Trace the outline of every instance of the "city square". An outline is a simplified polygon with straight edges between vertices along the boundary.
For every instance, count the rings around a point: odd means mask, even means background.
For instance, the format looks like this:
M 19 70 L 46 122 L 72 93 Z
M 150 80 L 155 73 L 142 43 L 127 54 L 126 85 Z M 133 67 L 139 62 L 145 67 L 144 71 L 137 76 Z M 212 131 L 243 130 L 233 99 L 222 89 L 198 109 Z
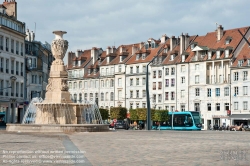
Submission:
M 234 131 L 163 131 L 153 130 L 149 131 L 143 130 L 114 130 L 107 132 L 90 132 L 68 133 L 53 133 L 49 134 L 43 133 L 27 133 L 7 132 L 1 129 L 0 134 L 1 165 L 12 165 L 6 162 L 11 159 L 6 152 L 16 152 L 15 160 L 21 160 L 18 153 L 20 151 L 31 151 L 39 160 L 37 152 L 45 151 L 44 155 L 48 155 L 49 151 L 54 151 L 54 154 L 50 154 L 50 158 L 43 157 L 43 164 L 36 161 L 31 165 L 61 165 L 61 163 L 48 163 L 57 160 L 52 157 L 59 154 L 62 158 L 67 154 L 58 152 L 62 151 L 64 152 L 71 151 L 79 152 L 81 156 L 74 160 L 70 165 L 91 165 L 95 166 L 118 165 L 144 165 L 161 166 L 166 165 L 177 166 L 181 165 L 198 166 L 212 166 L 217 165 L 222 166 L 226 165 L 231 166 L 237 165 L 242 166 L 249 166 L 250 154 L 250 145 L 249 138 L 250 132 Z M 36 159 L 25 157 L 28 162 Z M 76 163 L 79 159 L 84 160 L 84 163 Z M 18 165 L 30 165 L 27 163 L 18 163 Z M 70 158 L 66 158 L 68 161 Z

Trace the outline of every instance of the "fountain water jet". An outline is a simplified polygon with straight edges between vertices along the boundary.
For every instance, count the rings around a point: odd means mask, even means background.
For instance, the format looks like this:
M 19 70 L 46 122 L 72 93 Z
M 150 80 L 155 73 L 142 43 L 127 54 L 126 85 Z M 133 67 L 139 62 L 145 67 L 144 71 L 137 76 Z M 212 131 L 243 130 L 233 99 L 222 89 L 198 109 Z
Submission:
M 80 104 L 73 103 L 70 98 L 70 94 L 68 91 L 68 87 L 67 82 L 68 74 L 65 68 L 63 60 L 68 47 L 68 41 L 63 39 L 63 34 L 67 33 L 64 31 L 54 31 L 55 38 L 52 42 L 51 49 L 53 55 L 55 59 L 52 64 L 50 73 L 50 77 L 48 80 L 48 85 L 46 86 L 46 90 L 45 99 L 43 100 L 40 98 L 34 98 L 31 102 L 27 109 L 23 119 L 22 124 L 7 124 L 6 131 L 14 131 L 39 132 L 52 132 L 75 131 L 108 131 L 108 125 L 103 124 L 99 109 L 95 103 L 86 101 L 84 103 Z

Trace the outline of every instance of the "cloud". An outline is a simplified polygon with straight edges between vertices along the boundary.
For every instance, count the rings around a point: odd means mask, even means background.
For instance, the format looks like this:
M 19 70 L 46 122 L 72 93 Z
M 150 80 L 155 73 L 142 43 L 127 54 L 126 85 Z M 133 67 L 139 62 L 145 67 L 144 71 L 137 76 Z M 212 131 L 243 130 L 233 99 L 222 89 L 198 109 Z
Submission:
M 58 30 L 64 30 L 69 32 L 63 37 L 69 41 L 69 51 L 75 51 L 78 49 L 89 49 L 93 47 L 101 47 L 106 50 L 106 46 L 136 43 L 146 40 L 151 37 L 159 39 L 163 33 L 172 36 L 179 36 L 182 32 L 191 35 L 204 35 L 208 32 L 214 31 L 216 27 L 216 22 L 222 25 L 226 29 L 230 29 L 244 26 L 248 26 L 248 21 L 250 1 L 246 0 L 237 1 L 233 0 L 224 1 L 212 0 L 192 0 L 188 1 L 154 0 L 107 0 L 103 1 L 97 0 L 76 0 L 72 1 L 66 0 L 53 0 L 49 1 L 35 0 L 22 0 L 17 1 L 18 7 L 18 20 L 25 22 L 27 27 L 34 31 L 36 23 L 36 40 L 51 42 L 54 37 L 51 31 Z

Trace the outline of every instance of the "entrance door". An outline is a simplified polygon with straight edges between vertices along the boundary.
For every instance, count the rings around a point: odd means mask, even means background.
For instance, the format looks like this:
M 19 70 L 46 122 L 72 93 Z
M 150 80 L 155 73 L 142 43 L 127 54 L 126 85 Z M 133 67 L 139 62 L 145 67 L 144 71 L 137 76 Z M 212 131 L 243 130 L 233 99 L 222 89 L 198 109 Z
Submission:
M 200 103 L 194 103 L 194 110 L 198 112 L 200 111 Z
M 210 130 L 212 126 L 211 121 L 212 120 L 207 120 L 207 129 Z M 210 125 L 211 125 L 211 126 L 210 127 Z

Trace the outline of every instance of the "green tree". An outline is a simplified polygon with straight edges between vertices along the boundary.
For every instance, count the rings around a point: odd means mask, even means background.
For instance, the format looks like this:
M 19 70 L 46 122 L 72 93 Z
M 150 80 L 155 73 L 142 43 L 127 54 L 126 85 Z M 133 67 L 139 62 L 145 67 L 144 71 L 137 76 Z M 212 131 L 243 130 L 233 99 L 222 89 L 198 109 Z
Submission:
M 130 111 L 130 120 L 134 120 L 134 121 L 138 120 L 137 112 L 136 109 L 130 109 L 129 113 Z
M 157 110 L 155 111 L 154 120 L 157 121 L 168 121 L 169 115 L 168 116 L 168 111 L 166 110 Z
M 127 115 L 127 109 L 124 107 L 112 107 L 110 110 L 110 118 L 112 119 L 116 119 L 121 120 L 126 119 Z
M 107 120 L 109 116 L 109 111 L 106 109 L 104 109 L 100 108 L 99 110 L 102 117 L 102 120 Z
M 138 120 L 143 120 L 144 122 L 147 118 L 147 112 L 146 108 L 137 108 L 136 110 L 137 112 Z

